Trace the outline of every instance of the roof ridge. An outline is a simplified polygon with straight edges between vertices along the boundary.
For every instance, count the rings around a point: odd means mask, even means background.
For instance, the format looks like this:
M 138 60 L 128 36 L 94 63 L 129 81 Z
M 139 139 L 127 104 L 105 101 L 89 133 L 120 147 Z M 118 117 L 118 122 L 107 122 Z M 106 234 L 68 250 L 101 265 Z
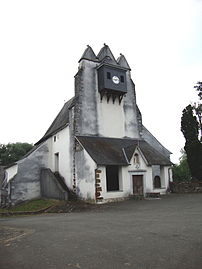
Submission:
M 50 126 L 47 130 L 44 135 L 39 141 L 34 144 L 37 145 L 44 141 L 54 134 L 58 131 L 62 129 L 66 126 L 68 125 L 69 121 L 69 114 L 68 110 L 70 109 L 77 97 L 75 96 L 74 96 L 66 102 L 65 103 L 60 111 L 55 118 Z

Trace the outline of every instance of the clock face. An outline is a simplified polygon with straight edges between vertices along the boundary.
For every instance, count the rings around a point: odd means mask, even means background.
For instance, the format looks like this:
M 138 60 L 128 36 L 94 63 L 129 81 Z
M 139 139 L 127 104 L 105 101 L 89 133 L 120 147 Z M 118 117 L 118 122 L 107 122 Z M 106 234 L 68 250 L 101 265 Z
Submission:
M 113 75 L 112 80 L 115 84 L 119 84 L 119 78 L 117 76 L 114 76 Z

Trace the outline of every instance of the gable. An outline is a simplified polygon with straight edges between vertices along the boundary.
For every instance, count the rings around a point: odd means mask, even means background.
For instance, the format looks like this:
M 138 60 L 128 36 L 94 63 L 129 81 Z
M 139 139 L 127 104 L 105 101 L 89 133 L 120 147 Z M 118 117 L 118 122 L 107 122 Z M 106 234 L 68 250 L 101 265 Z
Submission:
M 150 165 L 149 164 L 146 158 L 139 147 L 140 146 L 136 146 L 136 147 L 130 159 L 130 163 L 131 165 L 135 165 L 136 163 L 141 164 L 142 162 L 146 165 Z M 135 155 L 138 155 L 138 161 L 137 158 L 135 163 Z

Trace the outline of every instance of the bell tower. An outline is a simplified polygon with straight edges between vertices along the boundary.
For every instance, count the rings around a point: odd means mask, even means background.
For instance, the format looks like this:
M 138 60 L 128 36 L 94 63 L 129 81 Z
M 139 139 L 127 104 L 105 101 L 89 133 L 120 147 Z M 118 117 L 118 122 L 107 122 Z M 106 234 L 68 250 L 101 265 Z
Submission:
M 138 123 L 136 100 L 135 91 L 135 86 L 131 79 L 130 72 L 130 67 L 122 53 L 116 61 L 108 45 L 104 44 L 97 56 L 89 45 L 79 61 L 79 70 L 75 77 L 75 94 L 77 98 L 77 102 L 75 108 L 76 135 L 101 136 L 107 137 L 122 138 L 126 137 L 135 138 L 140 138 L 140 133 Z

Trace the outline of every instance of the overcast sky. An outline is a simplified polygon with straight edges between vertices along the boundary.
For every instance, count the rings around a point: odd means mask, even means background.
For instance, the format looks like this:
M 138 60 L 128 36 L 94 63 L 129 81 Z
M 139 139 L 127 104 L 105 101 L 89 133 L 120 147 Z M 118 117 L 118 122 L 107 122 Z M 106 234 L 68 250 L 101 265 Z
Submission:
M 124 54 L 132 70 L 131 74 L 136 87 L 137 103 L 142 113 L 143 123 L 158 140 L 173 153 L 172 161 L 177 162 L 180 155 L 180 150 L 184 145 L 184 139 L 180 130 L 181 113 L 184 107 L 197 99 L 197 95 L 193 87 L 197 81 L 202 80 L 202 0 L 196 0 L 144 0 L 104 0 L 100 1 L 90 0 L 58 1 L 44 0 L 36 1 L 0 0 L 0 143 L 17 142 L 23 142 L 36 143 L 43 135 L 62 107 L 64 103 L 74 95 L 74 77 L 78 68 L 78 62 L 88 43 L 97 55 L 104 42 L 108 45 L 117 59 L 120 53 Z

